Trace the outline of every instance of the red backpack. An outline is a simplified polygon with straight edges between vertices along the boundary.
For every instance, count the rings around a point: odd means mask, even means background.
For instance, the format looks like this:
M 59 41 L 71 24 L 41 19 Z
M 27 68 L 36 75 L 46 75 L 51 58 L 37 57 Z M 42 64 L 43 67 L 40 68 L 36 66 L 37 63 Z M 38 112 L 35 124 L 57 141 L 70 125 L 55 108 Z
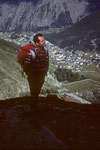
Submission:
M 27 56 L 27 55 L 30 51 L 31 49 L 35 48 L 35 46 L 31 44 L 23 46 L 20 48 L 20 50 L 17 55 L 17 60 L 19 64 L 22 64 Z

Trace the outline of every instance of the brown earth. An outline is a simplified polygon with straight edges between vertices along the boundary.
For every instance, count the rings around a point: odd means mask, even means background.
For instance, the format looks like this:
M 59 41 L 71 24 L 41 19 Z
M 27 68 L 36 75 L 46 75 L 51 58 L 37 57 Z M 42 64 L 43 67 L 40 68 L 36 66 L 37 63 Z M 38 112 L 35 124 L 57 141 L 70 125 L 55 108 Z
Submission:
M 0 101 L 0 149 L 56 149 L 77 150 L 100 150 L 100 104 L 79 104 L 71 102 L 66 102 L 57 98 L 56 96 L 49 96 L 45 98 L 41 97 L 39 99 L 38 109 L 38 113 L 36 115 L 39 120 L 39 125 L 40 123 L 41 128 L 32 128 L 31 123 L 30 125 L 31 120 L 31 116 L 27 115 L 30 111 L 30 107 L 31 97 L 27 97 L 11 99 Z

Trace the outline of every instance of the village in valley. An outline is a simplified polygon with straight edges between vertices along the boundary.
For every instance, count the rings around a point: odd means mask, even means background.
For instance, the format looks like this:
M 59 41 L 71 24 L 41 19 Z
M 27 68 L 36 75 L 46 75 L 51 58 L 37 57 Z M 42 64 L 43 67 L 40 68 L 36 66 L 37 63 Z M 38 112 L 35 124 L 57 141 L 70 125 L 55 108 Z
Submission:
M 56 68 L 60 67 L 61 68 L 65 68 L 73 70 L 78 72 L 82 71 L 84 66 L 90 66 L 88 65 L 95 66 L 99 71 L 100 65 L 100 52 L 95 51 L 95 47 L 94 45 L 94 50 L 90 52 L 89 50 L 87 51 L 83 51 L 79 50 L 69 49 L 65 47 L 64 49 L 62 48 L 60 48 L 52 43 L 51 43 L 48 41 L 46 41 L 46 47 L 49 51 L 49 55 L 52 60 L 52 65 L 56 67 Z M 18 35 L 17 35 L 18 37 L 15 36 L 15 38 L 13 37 L 12 39 L 11 34 L 5 33 L 0 33 L 0 36 L 1 38 L 10 42 L 13 42 L 17 44 L 22 46 L 29 43 L 30 42 L 32 42 L 33 36 L 34 34 L 31 33 L 30 35 L 24 34 L 26 33 Z M 92 41 L 91 44 L 93 43 Z

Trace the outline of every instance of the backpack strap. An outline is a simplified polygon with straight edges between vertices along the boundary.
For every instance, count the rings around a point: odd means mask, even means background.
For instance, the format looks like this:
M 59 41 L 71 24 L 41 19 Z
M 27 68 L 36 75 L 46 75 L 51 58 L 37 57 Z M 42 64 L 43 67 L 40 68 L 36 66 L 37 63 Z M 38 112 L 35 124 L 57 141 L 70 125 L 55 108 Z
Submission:
M 31 55 L 33 59 L 33 61 L 36 57 L 37 53 L 37 47 L 33 48 L 30 50 Z
M 33 60 L 34 60 L 36 56 L 35 52 L 31 49 L 30 52 Z

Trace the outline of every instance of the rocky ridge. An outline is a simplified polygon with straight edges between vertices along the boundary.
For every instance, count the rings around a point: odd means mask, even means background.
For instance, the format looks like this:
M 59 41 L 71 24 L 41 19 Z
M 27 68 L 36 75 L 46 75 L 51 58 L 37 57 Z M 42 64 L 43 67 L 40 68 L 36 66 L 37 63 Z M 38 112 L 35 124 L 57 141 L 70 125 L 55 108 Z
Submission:
M 59 99 L 55 96 L 49 96 L 45 98 L 39 97 L 38 109 L 37 113 L 34 114 L 37 118 L 39 120 L 39 124 L 40 128 L 35 128 L 31 125 L 30 120 L 31 120 L 31 116 L 29 116 L 31 97 L 25 97 L 21 98 L 9 99 L 5 101 L 0 101 L 0 149 L 52 149 L 77 150 L 92 150 L 99 150 L 100 148 L 100 120 L 99 122 L 100 114 L 100 105 L 98 104 L 92 104 L 90 105 L 86 104 L 84 105 L 70 102 L 66 102 L 60 99 Z
M 0 0 L 0 23 L 1 21 L 0 27 L 0 31 L 3 32 L 16 32 L 33 31 L 37 31 L 42 29 L 54 28 L 68 27 L 77 22 L 86 16 L 91 13 L 90 5 L 91 7 L 91 5 L 96 7 L 94 2 L 93 5 L 91 0 L 91 2 L 88 2 L 88 0 L 69 0 L 61 0 L 63 1 L 57 0 L 47 0 L 49 1 L 43 0 L 34 1 L 30 0 L 26 1 L 27 0 L 21 0 L 23 1 L 18 0 L 15 2 L 11 0 L 5 1 Z
M 100 37 L 100 33 L 99 29 L 100 23 L 100 11 L 98 11 L 96 12 L 91 14 L 87 16 L 81 20 L 77 23 L 73 24 L 72 27 L 65 29 L 63 29 L 65 30 L 58 33 L 54 33 L 45 35 L 47 40 L 53 43 L 61 48 L 64 48 L 66 51 L 70 49 L 71 50 L 72 50 L 88 51 L 88 50 L 90 51 L 95 50 L 100 51 L 100 45 L 99 47 Z

